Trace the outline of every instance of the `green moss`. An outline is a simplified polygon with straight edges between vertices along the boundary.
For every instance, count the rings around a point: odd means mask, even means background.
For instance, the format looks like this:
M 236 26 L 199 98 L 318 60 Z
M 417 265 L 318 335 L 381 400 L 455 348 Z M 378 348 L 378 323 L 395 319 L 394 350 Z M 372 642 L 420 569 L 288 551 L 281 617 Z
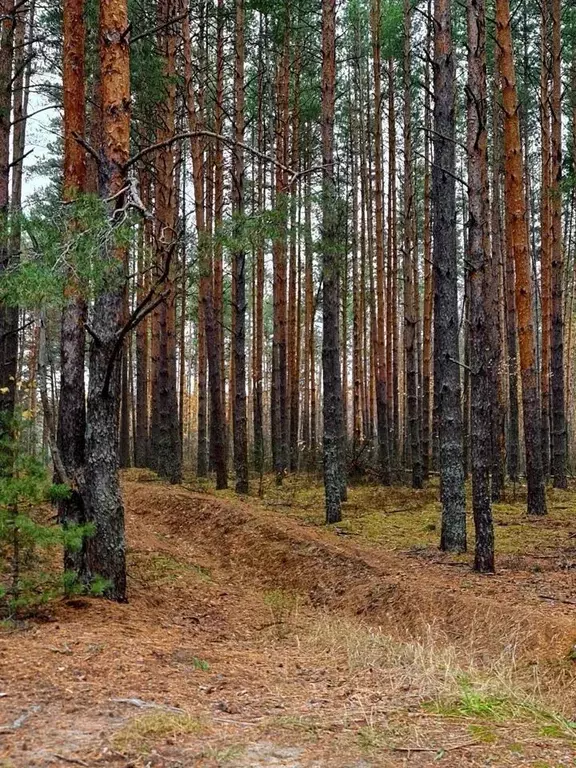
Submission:
M 348 501 L 343 504 L 343 522 L 331 527 L 362 538 L 366 542 L 376 544 L 389 550 L 437 549 L 441 519 L 441 509 L 437 479 L 421 491 L 399 486 L 359 485 L 350 488 Z M 571 536 L 576 505 L 576 490 L 561 491 L 548 489 L 548 514 L 545 519 L 527 517 L 524 490 L 520 485 L 515 499 L 511 488 L 507 489 L 507 502 L 493 506 L 496 547 L 498 554 L 519 555 L 566 549 L 574 546 Z M 299 520 L 309 525 L 324 525 L 324 496 L 322 484 L 308 475 L 288 476 L 281 487 L 276 486 L 272 477 L 265 478 L 263 506 Z M 473 550 L 474 536 L 473 522 L 469 514 L 468 525 L 469 549 Z M 470 500 L 470 486 L 467 491 Z
M 350 487 L 348 501 L 343 504 L 343 522 L 326 529 L 338 533 L 344 532 L 388 550 L 403 551 L 437 550 L 440 532 L 441 510 L 437 477 L 424 490 L 417 490 L 399 486 L 385 487 L 375 484 L 361 484 Z M 543 554 L 573 548 L 573 521 L 576 510 L 576 487 L 565 491 L 547 489 L 548 515 L 544 518 L 533 518 L 526 515 L 525 486 L 517 485 L 516 494 L 511 486 L 506 489 L 506 502 L 493 505 L 496 550 L 499 555 L 524 555 L 532 553 Z M 296 475 L 288 475 L 281 486 L 276 486 L 274 475 L 265 475 L 263 482 L 263 499 L 251 498 L 251 504 L 298 520 L 308 525 L 324 526 L 324 491 L 320 478 L 303 473 Z M 194 479 L 189 482 L 193 490 L 210 493 L 222 498 L 238 499 L 233 489 L 215 492 L 212 482 Z M 469 552 L 474 549 L 474 530 L 472 516 L 468 515 Z M 259 478 L 252 478 L 254 493 L 259 485 Z M 468 483 L 467 490 L 469 509 L 471 488 Z M 542 567 L 537 562 L 532 568 Z

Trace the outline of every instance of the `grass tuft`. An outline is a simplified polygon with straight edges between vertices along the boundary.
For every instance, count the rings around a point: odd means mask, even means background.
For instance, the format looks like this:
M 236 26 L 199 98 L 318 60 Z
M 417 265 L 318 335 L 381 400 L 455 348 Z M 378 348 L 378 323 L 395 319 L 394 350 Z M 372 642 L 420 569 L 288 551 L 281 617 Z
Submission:
M 418 639 L 407 642 L 393 638 L 376 628 L 357 622 L 327 617 L 315 624 L 306 640 L 335 658 L 343 660 L 350 672 L 358 674 L 370 670 L 372 684 L 392 689 L 396 695 L 405 695 L 417 700 L 425 710 L 441 716 L 483 721 L 489 723 L 522 722 L 532 727 L 546 728 L 552 736 L 576 741 L 576 724 L 561 713 L 562 704 L 558 698 L 557 680 L 545 681 L 545 671 L 532 664 L 529 669 L 519 665 L 513 643 L 507 645 L 499 658 L 479 656 L 477 650 L 458 648 L 450 644 L 442 634 L 429 627 L 428 632 Z M 551 695 L 546 697 L 546 681 Z
M 244 745 L 231 745 L 227 747 L 208 747 L 203 750 L 201 757 L 216 762 L 219 766 L 236 760 L 242 756 L 246 748 Z
M 166 553 L 131 552 L 130 557 L 130 564 L 139 579 L 157 585 L 164 585 L 190 578 L 197 578 L 203 581 L 211 581 L 211 575 L 209 570 L 201 566 L 181 561 Z
M 187 713 L 178 713 L 158 711 L 145 714 L 131 720 L 114 736 L 114 748 L 123 753 L 134 754 L 147 754 L 155 743 L 173 737 L 177 737 L 195 733 L 201 730 L 202 726 L 198 719 Z
M 294 616 L 297 611 L 299 603 L 299 596 L 291 592 L 278 588 L 264 592 L 263 600 L 270 612 L 274 626 L 279 639 L 287 636 L 289 629 L 289 625 Z

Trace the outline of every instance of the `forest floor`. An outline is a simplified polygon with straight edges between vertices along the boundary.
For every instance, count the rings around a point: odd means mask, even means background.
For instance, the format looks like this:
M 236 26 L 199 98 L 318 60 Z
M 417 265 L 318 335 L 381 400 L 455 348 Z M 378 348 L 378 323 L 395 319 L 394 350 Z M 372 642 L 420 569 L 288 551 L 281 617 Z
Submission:
M 266 484 L 264 498 L 240 500 L 194 484 L 178 489 L 153 481 L 147 474 L 134 471 L 126 475 L 130 602 L 125 606 L 84 598 L 52 604 L 44 618 L 0 630 L 0 768 L 87 766 L 180 768 L 190 766 L 268 766 L 366 768 L 373 766 L 576 766 L 576 739 L 576 491 L 550 493 L 550 516 L 538 521 L 524 516 L 521 498 L 495 508 L 498 575 L 483 578 L 470 571 L 470 557 L 440 555 L 437 548 L 439 510 L 434 489 L 418 492 L 362 486 L 351 490 L 343 524 L 323 528 L 321 488 L 310 478 L 287 479 L 282 489 Z

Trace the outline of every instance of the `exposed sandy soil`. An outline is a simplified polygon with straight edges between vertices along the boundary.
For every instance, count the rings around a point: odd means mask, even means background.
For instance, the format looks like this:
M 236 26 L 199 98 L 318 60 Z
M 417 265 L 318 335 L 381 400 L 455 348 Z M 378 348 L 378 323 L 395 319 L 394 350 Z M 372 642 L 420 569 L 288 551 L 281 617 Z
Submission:
M 576 691 L 569 652 L 576 639 L 575 605 L 540 598 L 542 594 L 569 599 L 571 574 L 563 571 L 504 570 L 494 578 L 482 578 L 438 558 L 383 552 L 362 542 L 289 519 L 281 512 L 153 483 L 129 482 L 126 487 L 130 572 L 130 603 L 124 606 L 84 599 L 53 606 L 49 620 L 0 634 L 0 768 L 43 766 L 338 766 L 575 766 L 576 743 L 565 720 L 509 704 L 518 700 L 516 689 L 509 699 L 487 696 L 462 704 L 468 684 L 451 665 L 502 678 L 505 686 L 537 669 L 546 702 L 558 684 L 558 707 L 570 721 L 576 717 Z

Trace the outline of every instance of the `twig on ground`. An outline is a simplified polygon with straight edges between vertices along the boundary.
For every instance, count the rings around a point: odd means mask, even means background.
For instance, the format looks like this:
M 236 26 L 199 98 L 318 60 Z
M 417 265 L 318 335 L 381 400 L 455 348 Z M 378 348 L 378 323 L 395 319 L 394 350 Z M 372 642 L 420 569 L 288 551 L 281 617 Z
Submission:
M 444 747 L 431 747 L 409 746 L 401 746 L 391 747 L 392 751 L 401 752 L 433 752 L 437 753 L 444 752 L 453 751 L 478 745 L 479 742 L 475 741 L 470 741 Z
M 183 709 L 166 705 L 158 704 L 154 702 L 147 702 L 137 698 L 114 698 L 109 700 L 115 703 L 126 704 L 143 709 L 159 709 L 179 713 L 184 713 Z
M 576 606 L 576 601 L 569 600 L 555 597 L 547 595 L 538 595 L 539 598 L 544 600 L 548 600 L 558 602 L 564 604 Z
M 86 762 L 78 758 L 70 757 L 62 755 L 57 753 L 53 753 L 53 756 L 58 759 L 68 763 L 89 767 L 89 763 Z

